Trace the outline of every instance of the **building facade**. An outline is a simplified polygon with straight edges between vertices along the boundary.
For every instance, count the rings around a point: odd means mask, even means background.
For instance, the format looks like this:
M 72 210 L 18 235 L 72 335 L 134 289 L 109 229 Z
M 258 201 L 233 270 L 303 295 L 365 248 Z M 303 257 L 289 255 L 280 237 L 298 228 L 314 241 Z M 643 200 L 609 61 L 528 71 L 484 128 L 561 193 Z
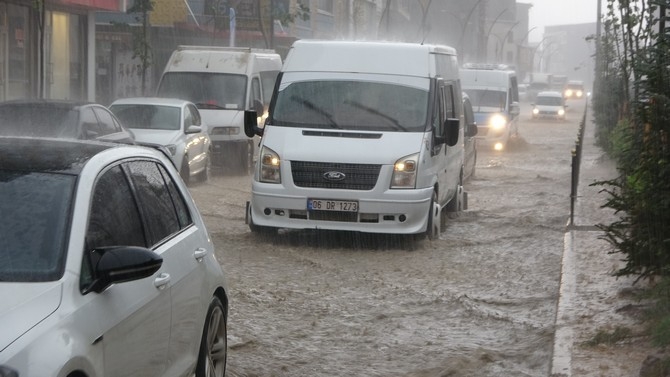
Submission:
M 90 48 L 94 35 L 94 12 L 98 10 L 119 10 L 119 0 L 65 0 L 35 1 L 31 0 L 13 1 L 0 1 L 0 100 L 28 98 L 43 98 L 93 100 L 95 92 L 95 59 Z

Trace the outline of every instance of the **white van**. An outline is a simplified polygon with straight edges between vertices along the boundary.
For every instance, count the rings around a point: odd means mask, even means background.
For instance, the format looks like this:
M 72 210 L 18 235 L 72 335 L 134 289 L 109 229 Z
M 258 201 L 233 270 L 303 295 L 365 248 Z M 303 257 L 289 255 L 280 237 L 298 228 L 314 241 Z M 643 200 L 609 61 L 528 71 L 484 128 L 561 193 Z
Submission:
M 475 120 L 478 126 L 477 138 L 498 151 L 505 149 L 511 137 L 518 135 L 518 120 L 520 111 L 518 85 L 516 73 L 505 66 L 480 64 L 466 64 L 460 72 L 463 91 L 467 93 L 472 104 L 475 115 Z
M 255 143 L 246 137 L 243 132 L 244 110 L 253 109 L 262 114 L 267 111 L 276 79 L 282 64 L 280 56 L 272 50 L 228 47 L 194 46 L 179 46 L 172 54 L 166 66 L 158 86 L 157 93 L 158 97 L 169 97 L 185 99 L 195 103 L 201 114 L 204 123 L 208 125 L 208 131 L 212 144 L 212 162 L 214 166 L 222 166 L 235 168 L 247 173 L 253 165 L 254 149 Z
M 252 231 L 274 231 L 278 228 L 317 229 L 402 234 L 426 234 L 431 238 L 439 237 L 442 208 L 459 212 L 465 203 L 463 188 L 463 139 L 462 102 L 456 51 L 450 47 L 400 43 L 299 40 L 292 45 L 279 77 L 264 128 L 258 127 L 256 114 L 250 110 L 245 117 L 246 136 L 261 135 L 260 153 L 252 181 L 252 192 L 246 219 Z

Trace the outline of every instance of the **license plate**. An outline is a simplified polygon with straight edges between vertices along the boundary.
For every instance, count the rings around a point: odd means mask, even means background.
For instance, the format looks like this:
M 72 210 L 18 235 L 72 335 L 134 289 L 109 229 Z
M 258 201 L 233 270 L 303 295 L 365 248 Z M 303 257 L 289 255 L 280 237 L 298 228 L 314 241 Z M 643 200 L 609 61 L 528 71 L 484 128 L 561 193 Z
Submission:
M 313 210 L 328 211 L 353 212 L 358 212 L 358 201 L 343 201 L 337 200 L 315 199 L 307 199 L 307 209 L 311 211 Z

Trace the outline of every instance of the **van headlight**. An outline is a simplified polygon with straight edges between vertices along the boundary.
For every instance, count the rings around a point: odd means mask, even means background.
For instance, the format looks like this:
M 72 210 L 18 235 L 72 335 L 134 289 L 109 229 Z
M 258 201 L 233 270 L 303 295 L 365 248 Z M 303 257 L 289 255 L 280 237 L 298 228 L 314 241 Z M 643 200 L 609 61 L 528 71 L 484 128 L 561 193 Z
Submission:
M 402 189 L 415 188 L 419 153 L 417 153 L 401 158 L 395 162 L 390 188 L 395 189 Z
M 259 178 L 260 182 L 269 183 L 281 183 L 280 160 L 279 155 L 271 149 L 267 147 L 263 146 L 261 150 L 260 157 L 260 176 Z
M 565 110 L 563 109 L 559 109 L 558 111 L 558 115 L 560 116 L 564 116 L 565 114 Z
M 538 115 L 539 114 L 539 110 L 538 108 L 534 108 L 533 107 L 532 112 L 534 115 Z
M 573 91 L 571 89 L 567 89 L 565 92 L 565 97 L 571 97 L 573 95 Z
M 501 130 L 505 128 L 507 123 L 507 121 L 506 117 L 500 114 L 495 114 L 490 118 L 489 123 L 490 127 L 494 130 Z
M 576 96 L 579 98 L 581 98 L 583 95 L 583 91 L 579 90 L 576 92 Z

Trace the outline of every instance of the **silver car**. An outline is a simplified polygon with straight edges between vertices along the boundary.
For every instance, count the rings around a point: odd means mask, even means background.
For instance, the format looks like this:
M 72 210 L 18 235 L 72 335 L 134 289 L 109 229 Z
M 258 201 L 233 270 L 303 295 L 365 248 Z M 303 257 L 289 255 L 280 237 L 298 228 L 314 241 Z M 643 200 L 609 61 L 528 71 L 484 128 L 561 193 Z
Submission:
M 202 181 L 208 181 L 211 163 L 210 151 L 211 143 L 206 127 L 203 123 L 198 109 L 193 103 L 179 99 L 138 97 L 121 99 L 114 101 L 109 108 L 120 120 L 127 127 L 132 131 L 137 142 L 161 145 L 168 149 L 174 164 L 185 182 L 189 183 L 192 177 Z
M 185 185 L 167 157 L 154 149 L 122 144 L 72 140 L 0 137 L 0 255 L 0 376 L 40 377 L 57 376 L 198 376 L 223 376 L 226 368 L 228 299 L 224 275 L 204 223 Z

